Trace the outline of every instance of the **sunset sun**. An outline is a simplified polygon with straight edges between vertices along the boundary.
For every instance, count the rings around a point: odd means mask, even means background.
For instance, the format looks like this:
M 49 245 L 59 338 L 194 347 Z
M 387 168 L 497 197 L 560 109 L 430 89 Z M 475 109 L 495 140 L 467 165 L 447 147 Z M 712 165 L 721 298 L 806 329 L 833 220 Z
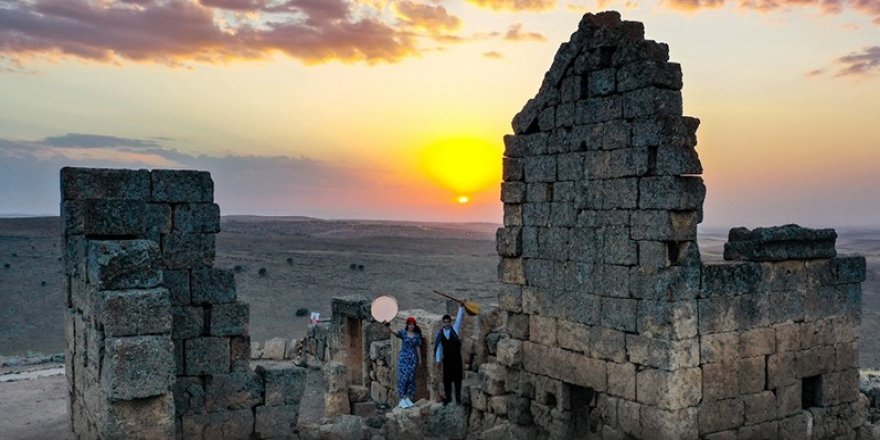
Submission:
M 476 138 L 459 137 L 444 139 L 427 146 L 420 153 L 420 168 L 430 179 L 442 187 L 458 195 L 456 201 L 460 204 L 468 204 L 471 200 L 471 195 L 499 183 L 501 178 L 500 160 L 502 153 L 502 147 L 498 143 Z

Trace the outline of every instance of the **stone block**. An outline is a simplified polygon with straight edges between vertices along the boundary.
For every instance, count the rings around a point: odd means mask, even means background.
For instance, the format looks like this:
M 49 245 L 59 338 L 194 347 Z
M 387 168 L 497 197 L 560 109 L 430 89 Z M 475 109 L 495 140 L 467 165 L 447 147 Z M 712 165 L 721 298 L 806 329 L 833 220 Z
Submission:
M 737 440 L 738 434 L 736 430 L 730 430 L 726 431 L 723 431 L 710 434 L 704 436 L 704 440 Z
M 121 338 L 109 338 L 105 340 L 103 361 L 101 367 L 101 384 L 109 399 L 118 400 L 140 399 L 166 393 L 170 390 L 175 378 L 175 365 L 172 341 L 168 337 L 156 336 L 137 336 Z
M 619 209 L 632 209 L 637 207 L 638 201 L 638 179 L 634 178 L 616 178 L 602 181 L 601 190 L 602 209 L 610 210 Z
M 252 409 L 242 409 L 233 411 L 197 415 L 183 416 L 181 422 L 182 438 L 188 439 L 209 440 L 216 439 L 220 440 L 249 439 L 253 433 L 254 427 L 254 413 Z
M 496 233 L 496 246 L 498 254 L 503 257 L 519 257 L 522 253 L 522 227 L 506 227 L 504 228 L 499 228 Z
M 203 233 L 215 233 L 220 232 L 220 207 L 215 203 L 182 203 L 174 206 L 173 211 L 173 230 L 182 232 Z
M 325 416 L 330 417 L 351 413 L 351 407 L 347 392 L 328 392 L 324 394 L 324 410 Z
M 540 156 L 534 156 L 523 158 L 524 178 L 525 182 L 554 182 L 557 178 L 557 155 L 544 155 Z
M 617 86 L 618 92 L 627 92 L 633 90 L 654 86 L 665 89 L 678 90 L 682 89 L 682 79 L 681 66 L 676 63 L 659 63 L 654 61 L 646 60 L 631 63 L 621 66 L 617 74 L 618 81 Z
M 742 399 L 744 406 L 744 418 L 746 424 L 756 424 L 774 420 L 777 416 L 777 412 L 775 396 L 772 391 L 765 391 L 752 394 L 743 394 Z
M 529 339 L 534 342 L 549 346 L 557 346 L 557 323 L 556 319 L 537 315 L 530 315 L 529 334 Z
M 632 401 L 636 401 L 636 372 L 635 365 L 631 363 L 626 363 L 620 364 L 613 362 L 608 362 L 606 365 L 608 377 L 608 385 L 607 390 L 608 394 Z
M 500 395 L 505 393 L 505 383 L 507 380 L 507 369 L 503 365 L 496 363 L 488 362 L 480 365 L 478 378 L 481 390 L 492 396 Z
M 150 195 L 150 172 L 146 170 L 135 170 L 63 167 L 60 172 L 62 200 L 116 199 L 137 200 L 147 200 Z
M 857 401 L 859 394 L 859 373 L 857 368 L 847 370 L 827 373 L 821 375 L 817 402 L 819 406 L 830 406 Z
M 790 224 L 788 225 L 764 228 L 756 228 L 751 231 L 742 227 L 730 229 L 728 241 L 725 245 L 724 256 L 726 260 L 769 261 L 797 260 L 823 258 L 830 258 L 837 255 L 834 247 L 837 235 L 833 229 L 810 229 Z
M 782 291 L 805 290 L 807 286 L 806 282 L 807 278 L 806 266 L 804 261 L 777 261 L 779 262 L 761 263 L 764 275 L 764 283 L 769 285 L 770 289 L 776 291 Z
M 739 358 L 740 336 L 739 332 L 727 332 L 723 333 L 717 333 L 702 335 L 700 337 L 701 363 L 706 364 L 732 362 Z
M 205 317 L 204 308 L 200 307 L 186 306 L 176 306 L 170 308 L 170 316 L 173 322 L 172 339 L 179 340 L 194 338 L 200 336 L 205 329 Z
M 772 389 L 798 382 L 798 367 L 796 364 L 796 352 L 781 352 L 766 357 L 767 388 Z
M 742 425 L 744 420 L 744 408 L 742 400 L 738 398 L 727 399 L 708 402 L 704 402 L 699 409 L 699 431 L 700 435 L 733 429 L 735 429 Z
M 738 360 L 738 366 L 740 377 L 740 393 L 745 394 L 758 392 L 764 390 L 766 378 L 765 356 L 756 356 L 758 357 L 745 358 Z
M 100 291 L 96 294 L 99 295 L 96 312 L 98 319 L 103 325 L 105 336 L 112 337 L 169 333 L 172 329 L 172 324 L 169 295 L 167 289 L 157 289 L 113 291 Z
M 740 297 L 734 297 L 726 296 L 724 297 L 703 298 L 698 300 L 699 320 L 699 331 L 701 335 L 706 335 L 714 333 L 730 332 L 738 330 L 740 323 Z
M 229 303 L 236 301 L 236 285 L 233 271 L 221 269 L 198 269 L 192 271 L 191 282 L 191 300 L 193 304 L 206 305 Z
M 801 381 L 796 381 L 788 385 L 780 386 L 773 390 L 776 398 L 777 418 L 784 418 L 798 414 L 801 410 L 803 402 L 803 390 Z
M 590 97 L 601 97 L 613 94 L 616 88 L 616 74 L 617 70 L 613 68 L 608 68 L 589 72 L 587 83 L 588 85 L 588 92 Z
M 526 184 L 523 182 L 514 181 L 512 182 L 502 182 L 501 187 L 501 201 L 507 204 L 517 203 L 517 204 L 526 202 Z
M 801 351 L 796 353 L 795 364 L 797 368 L 797 378 L 810 377 L 829 372 L 834 370 L 834 365 L 836 361 L 836 353 L 833 346 L 827 346 L 825 347 L 819 347 Z
M 186 375 L 191 376 L 210 374 L 225 374 L 229 373 L 230 367 L 230 343 L 228 338 L 214 337 L 201 337 L 187 340 L 184 342 Z
M 774 329 L 769 327 L 751 329 L 742 332 L 740 338 L 740 352 L 743 357 L 749 357 L 769 355 L 776 352 L 776 337 Z
M 764 275 L 762 265 L 751 263 L 722 263 L 720 264 L 706 264 L 703 269 L 703 290 L 701 294 L 704 297 L 725 296 L 755 293 L 759 291 Z
M 145 238 L 149 239 L 156 242 L 161 242 L 161 235 L 171 232 L 173 215 L 171 205 L 163 203 L 147 203 L 144 220 L 145 224 Z
M 251 348 L 251 341 L 249 336 L 239 336 L 230 338 L 230 368 L 232 372 L 245 372 L 250 370 Z
M 184 376 L 176 378 L 173 387 L 173 391 L 175 410 L 176 414 L 183 415 L 201 414 L 205 413 L 205 390 L 201 378 L 195 377 L 187 377 Z
M 590 346 L 584 348 L 589 350 L 584 352 L 594 358 L 607 360 L 623 364 L 626 360 L 626 335 L 624 332 L 599 326 L 591 327 L 589 340 L 585 342 Z
M 87 268 L 89 282 L 98 285 L 107 290 L 148 289 L 158 286 L 162 281 L 162 272 L 158 264 L 159 249 L 157 243 L 147 240 L 95 241 L 89 240 L 87 244 L 88 251 Z
M 169 291 L 170 301 L 173 306 L 185 306 L 189 305 L 191 301 L 190 290 L 190 276 L 189 271 L 163 270 L 163 280 L 162 285 Z
M 654 241 L 637 241 L 638 251 L 639 266 L 642 266 L 654 268 L 662 268 L 667 267 L 671 264 L 669 253 L 669 247 L 666 242 Z
M 195 269 L 209 267 L 213 265 L 215 257 L 215 234 L 211 234 L 178 232 L 171 232 L 162 236 L 162 255 L 165 266 L 170 269 Z
M 597 391 L 605 391 L 607 382 L 607 372 L 605 362 L 580 355 L 563 349 L 543 346 L 526 340 L 523 344 L 524 366 L 526 371 L 536 374 L 540 374 L 580 386 L 592 388 Z
M 667 62 L 669 58 L 668 51 L 668 45 L 665 43 L 660 43 L 650 40 L 639 40 L 635 41 L 629 41 L 619 45 L 613 55 L 612 59 L 613 65 L 618 66 L 632 62 L 643 61 L 653 61 L 659 63 Z
M 605 269 L 612 268 L 617 268 L 621 273 L 620 278 L 624 283 L 628 282 L 628 272 L 629 268 L 623 266 L 632 266 L 638 264 L 638 243 L 634 240 L 630 239 L 630 232 L 628 227 L 617 226 L 601 227 L 600 232 L 604 237 L 604 262 L 608 265 L 621 265 L 619 266 L 605 266 Z M 624 285 L 618 289 L 625 295 L 628 294 L 628 285 Z
M 210 309 L 210 335 L 215 336 L 239 336 L 248 334 L 249 318 L 249 307 L 247 303 L 239 302 L 235 302 L 213 305 Z
M 557 176 L 559 181 L 579 181 L 583 179 L 584 175 L 584 168 L 585 154 L 582 152 L 575 152 L 571 153 L 566 153 L 558 155 L 557 164 Z
M 100 200 L 87 200 L 63 201 L 61 207 L 61 216 L 65 235 L 78 234 L 108 236 L 132 236 L 145 234 L 146 228 L 145 220 L 147 203 L 143 200 Z
M 255 423 L 254 427 L 255 434 L 264 439 L 277 439 L 296 438 L 295 434 L 299 415 L 299 405 L 269 406 L 260 405 L 255 407 Z
M 530 315 L 509 313 L 507 317 L 506 329 L 508 334 L 511 338 L 522 340 L 529 339 L 529 331 Z
M 637 401 L 642 404 L 656 406 L 660 408 L 671 410 L 681 409 L 695 406 L 700 402 L 702 395 L 702 372 L 700 368 L 685 368 L 672 371 L 667 371 L 650 368 L 637 372 L 636 377 L 637 382 L 636 387 Z
M 639 184 L 639 208 L 646 209 L 663 209 L 684 211 L 701 209 L 706 190 L 701 177 L 693 176 L 660 176 L 642 178 Z
M 654 115 L 667 115 L 680 116 L 682 113 L 682 99 L 681 92 L 677 90 L 673 90 L 659 89 L 651 87 L 628 92 L 623 95 L 623 116 L 627 118 L 635 118 Z
M 591 330 L 590 326 L 561 319 L 557 321 L 557 340 L 560 347 L 577 352 L 588 354 L 591 348 Z
M 851 257 L 839 257 L 831 259 L 831 272 L 836 278 L 836 282 L 841 284 L 848 283 L 863 283 L 866 279 L 866 262 L 864 257 L 860 256 L 853 256 Z
M 625 332 L 635 332 L 637 328 L 638 312 L 638 301 L 634 299 L 601 297 L 601 325 L 605 327 Z
M 553 184 L 545 182 L 531 182 L 526 184 L 526 192 L 525 201 L 529 203 L 548 203 L 553 201 Z
M 812 417 L 809 412 L 804 411 L 798 414 L 783 419 L 778 422 L 778 432 L 780 440 L 801 440 L 807 438 L 809 438 L 812 430 Z
M 635 267 L 630 269 L 630 296 L 634 298 L 671 301 L 680 300 L 690 300 L 696 297 L 700 290 L 700 280 L 701 276 L 700 267 L 673 267 L 665 268 Z
M 92 425 L 89 429 L 92 434 L 91 438 L 115 438 L 150 439 L 173 438 L 175 430 L 174 403 L 172 393 L 166 393 L 161 395 L 142 399 L 111 401 L 105 401 L 96 396 L 89 396 L 88 400 L 92 403 L 99 405 L 101 409 L 88 412 L 94 419 L 90 421 Z
M 740 387 L 739 383 L 740 377 L 736 362 L 730 362 L 728 363 L 708 364 L 702 365 L 702 395 L 704 402 L 709 402 L 728 399 L 736 397 L 740 394 Z
M 502 283 L 513 284 L 517 284 L 521 285 L 526 284 L 526 276 L 523 258 L 501 258 L 498 267 L 498 277 Z
M 622 118 L 623 116 L 623 100 L 620 96 L 612 95 L 607 97 L 591 98 L 577 102 L 575 109 L 575 124 L 579 125 L 600 123 Z
M 203 171 L 181 170 L 152 170 L 151 175 L 152 189 L 151 193 L 152 201 L 176 203 L 185 203 L 189 202 L 200 203 L 208 203 L 213 202 L 214 183 L 209 172 Z
M 522 313 L 522 287 L 518 285 L 502 284 L 498 289 L 498 300 L 500 308 L 510 313 Z
M 569 245 L 569 255 L 571 260 L 592 263 L 598 263 L 603 262 L 604 237 L 600 236 L 596 228 L 573 228 L 571 233 Z
M 258 375 L 252 371 L 239 373 L 225 374 L 215 374 L 206 378 L 205 385 L 205 401 L 207 413 L 229 411 L 240 409 L 251 408 L 262 402 L 263 388 L 263 383 Z
M 87 241 L 83 235 L 67 235 L 63 237 L 63 248 L 62 261 L 64 274 L 70 277 L 74 277 L 85 280 L 87 276 L 86 268 L 87 264 Z
M 680 241 L 689 241 L 696 240 L 696 228 L 700 218 L 697 211 L 640 210 L 632 213 L 631 237 L 635 240 Z
M 552 130 L 555 126 L 555 122 L 556 108 L 552 106 L 551 107 L 547 107 L 541 110 L 538 116 L 538 126 L 541 131 L 546 132 Z
M 801 290 L 793 291 L 772 291 L 767 294 L 767 301 L 774 306 L 768 310 L 769 323 L 798 322 L 803 321 L 805 316 L 805 292 Z
M 638 310 L 638 333 L 648 337 L 680 340 L 696 337 L 698 328 L 697 300 L 679 301 L 667 301 L 645 300 L 640 303 Z
M 503 338 L 497 342 L 497 358 L 499 363 L 506 366 L 517 367 L 522 364 L 522 341 L 510 338 Z
M 640 421 L 642 433 L 650 433 L 652 439 L 661 440 L 696 440 L 698 437 L 698 408 L 687 408 L 672 410 L 649 406 L 642 406 L 640 413 Z
M 263 353 L 263 359 L 280 360 L 284 360 L 284 355 L 286 351 L 286 345 L 287 341 L 282 338 L 273 338 L 266 341 L 264 346 Z
M 774 439 L 779 438 L 778 429 L 778 422 L 774 421 L 760 424 L 740 427 L 738 430 L 738 439 L 743 440 L 751 440 Z
M 504 157 L 502 160 L 502 180 L 506 182 L 513 181 L 522 181 L 524 177 L 523 159 L 516 157 Z
M 699 341 L 695 338 L 687 340 L 675 341 L 650 338 L 635 334 L 626 334 L 626 341 L 627 353 L 629 361 L 640 365 L 667 370 L 698 366 L 700 359 Z
M 845 370 L 859 367 L 859 362 L 858 358 L 859 356 L 858 343 L 854 342 L 850 343 L 844 343 L 835 345 L 836 358 L 835 369 L 838 370 Z

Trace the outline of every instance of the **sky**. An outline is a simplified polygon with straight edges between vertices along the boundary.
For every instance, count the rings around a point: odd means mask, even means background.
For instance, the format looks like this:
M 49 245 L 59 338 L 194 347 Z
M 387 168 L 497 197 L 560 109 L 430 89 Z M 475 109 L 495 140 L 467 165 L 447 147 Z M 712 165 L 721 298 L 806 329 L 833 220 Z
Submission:
M 796 223 L 814 227 L 880 226 L 880 0 L 118 0 L 0 0 L 0 214 L 58 214 L 58 170 L 63 166 L 206 169 L 212 172 L 222 214 L 299 215 L 326 218 L 501 222 L 499 187 L 503 135 L 511 132 L 510 121 L 537 89 L 560 43 L 567 41 L 584 13 L 615 9 L 626 19 L 644 22 L 647 38 L 670 44 L 670 59 L 683 65 L 685 114 L 701 118 L 698 148 L 708 189 L 703 225 L 718 228 Z

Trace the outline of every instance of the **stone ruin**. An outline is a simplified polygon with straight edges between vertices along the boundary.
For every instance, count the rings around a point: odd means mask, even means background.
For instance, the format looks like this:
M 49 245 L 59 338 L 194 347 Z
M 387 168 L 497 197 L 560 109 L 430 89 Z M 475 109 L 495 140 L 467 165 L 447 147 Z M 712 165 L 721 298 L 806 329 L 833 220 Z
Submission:
M 569 42 L 561 46 L 537 94 L 513 120 L 514 134 L 506 136 L 501 199 L 504 204 L 504 227 L 497 232 L 500 283 L 498 304 L 465 321 L 463 406 L 436 404 L 441 372 L 428 361 L 418 371 L 417 405 L 410 410 L 393 409 L 397 343 L 369 318 L 367 297 L 334 298 L 331 322 L 312 325 L 306 338 L 291 344 L 274 340 L 263 349 L 301 365 L 324 369 L 326 418 L 320 426 L 296 425 L 305 370 L 282 363 L 249 368 L 248 308 L 236 300 L 232 272 L 212 268 L 219 213 L 207 172 L 63 169 L 62 182 L 66 272 L 68 277 L 67 362 L 72 428 L 78 438 L 292 438 L 647 439 L 879 439 L 877 425 L 866 424 L 866 398 L 859 393 L 858 338 L 864 258 L 836 256 L 834 230 L 812 230 L 794 226 L 731 230 L 722 262 L 702 262 L 696 240 L 705 192 L 696 145 L 697 118 L 682 116 L 682 68 L 669 60 L 667 45 L 644 39 L 643 25 L 608 12 L 585 15 Z M 395 328 L 410 314 L 418 316 L 427 336 L 436 331 L 440 315 L 417 310 L 399 312 Z M 422 353 L 428 360 L 430 340 Z
M 295 429 L 307 371 L 291 364 L 250 366 L 249 306 L 237 300 L 233 271 L 214 268 L 215 236 L 220 230 L 219 206 L 213 203 L 213 182 L 207 172 L 159 170 L 120 170 L 65 168 L 61 171 L 63 241 L 66 282 L 66 359 L 71 427 L 76 439 L 155 439 L 168 438 L 207 439 L 288 438 Z

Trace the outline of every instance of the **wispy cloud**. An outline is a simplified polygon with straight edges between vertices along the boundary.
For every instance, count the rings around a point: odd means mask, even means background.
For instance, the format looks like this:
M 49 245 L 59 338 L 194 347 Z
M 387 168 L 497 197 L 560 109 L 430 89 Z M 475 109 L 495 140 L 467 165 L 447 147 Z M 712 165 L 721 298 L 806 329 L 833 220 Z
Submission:
M 327 217 L 356 215 L 342 211 L 361 205 L 374 198 L 377 188 L 390 172 L 336 164 L 304 157 L 227 155 L 218 156 L 181 153 L 154 140 L 122 138 L 89 134 L 70 134 L 36 140 L 0 140 L 0 212 L 50 213 L 58 210 L 58 170 L 64 166 L 79 166 L 125 168 L 191 168 L 211 171 L 216 182 L 217 196 L 226 213 L 285 213 L 298 212 Z M 386 184 L 385 191 L 394 191 L 393 185 Z
M 871 17 L 874 23 L 880 25 L 880 1 L 874 0 L 737 0 L 729 2 L 725 0 L 662 0 L 661 5 L 671 9 L 691 12 L 706 9 L 717 9 L 733 3 L 738 9 L 755 11 L 761 13 L 766 13 L 801 8 L 814 8 L 825 14 L 837 14 L 849 9 Z
M 555 9 L 557 0 L 466 0 L 466 2 L 482 7 L 496 10 L 519 11 L 532 11 L 536 12 L 543 11 L 547 11 Z
M 501 59 L 504 57 L 503 56 L 500 52 L 494 51 L 483 52 L 483 57 L 491 59 Z
M 855 52 L 837 59 L 836 62 L 840 67 L 835 76 L 866 76 L 880 74 L 880 46 L 871 46 L 863 49 L 859 52 Z
M 461 26 L 461 20 L 456 16 L 449 13 L 444 6 L 440 5 L 434 6 L 407 0 L 400 0 L 394 4 L 395 11 L 405 26 L 415 28 L 433 34 L 458 30 Z
M 542 34 L 537 32 L 523 32 L 522 29 L 523 26 L 522 23 L 516 23 L 511 25 L 504 37 L 505 40 L 510 41 L 546 41 L 546 37 Z
M 71 57 L 102 62 L 145 61 L 176 65 L 192 61 L 216 63 L 237 59 L 260 59 L 278 51 L 307 63 L 317 63 L 335 60 L 347 62 L 394 62 L 418 53 L 416 38 L 372 6 L 346 0 L 152 0 L 132 1 L 67 0 L 63 2 L 47 0 L 18 1 L 0 0 L 0 57 L 17 62 L 35 57 Z

